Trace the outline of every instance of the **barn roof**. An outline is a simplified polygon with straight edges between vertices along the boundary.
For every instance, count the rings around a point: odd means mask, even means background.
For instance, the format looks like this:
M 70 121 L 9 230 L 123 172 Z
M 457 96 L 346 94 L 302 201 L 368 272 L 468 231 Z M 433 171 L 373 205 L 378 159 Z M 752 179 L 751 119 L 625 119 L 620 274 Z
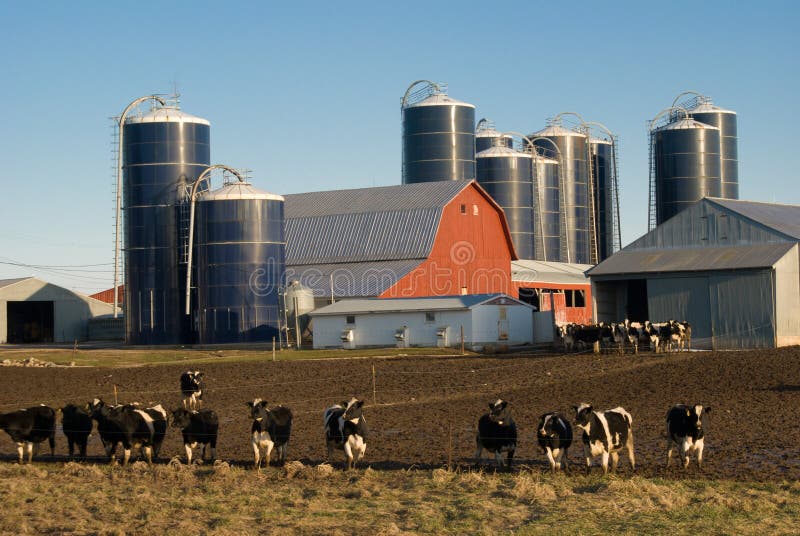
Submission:
M 15 284 L 26 280 L 34 278 L 32 277 L 23 277 L 23 278 L 1 279 L 0 280 L 0 288 L 1 288 Z
M 472 307 L 497 299 L 501 299 L 509 305 L 522 305 L 529 308 L 532 306 L 504 294 L 475 294 L 473 295 L 439 296 L 418 298 L 396 298 L 346 299 L 313 311 L 310 316 L 319 316 L 349 314 L 383 313 L 404 312 L 454 310 L 466 310 Z
M 706 198 L 711 202 L 751 220 L 796 240 L 800 240 L 800 205 L 793 205 L 737 200 L 714 198 Z
M 330 297 L 332 284 L 335 296 L 371 297 L 379 295 L 394 285 L 403 277 L 419 265 L 422 261 L 415 259 L 403 260 L 367 262 L 300 265 L 286 266 L 286 281 L 298 280 L 305 286 L 311 289 L 316 297 Z
M 576 264 L 548 261 L 528 260 L 517 260 L 511 262 L 511 274 L 513 282 L 536 283 L 567 284 L 581 284 L 588 285 L 589 281 L 584 273 L 593 266 L 586 264 Z
M 588 274 L 592 277 L 596 276 L 672 272 L 691 272 L 698 271 L 766 268 L 771 267 L 797 244 L 787 242 L 727 247 L 658 249 L 630 250 L 624 249 L 607 258 L 600 264 L 589 270 Z

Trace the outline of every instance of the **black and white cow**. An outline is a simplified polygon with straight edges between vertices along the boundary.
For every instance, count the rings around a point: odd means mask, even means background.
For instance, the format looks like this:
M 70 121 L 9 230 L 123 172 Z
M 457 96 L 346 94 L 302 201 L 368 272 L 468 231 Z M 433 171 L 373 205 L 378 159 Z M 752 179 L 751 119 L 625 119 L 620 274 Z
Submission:
M 27 453 L 28 463 L 32 462 L 34 447 L 45 440 L 49 441 L 51 456 L 54 456 L 56 415 L 53 409 L 44 405 L 40 405 L 0 415 L 0 429 L 4 430 L 17 445 L 19 464 L 23 463 L 25 451 Z
M 695 453 L 697 460 L 698 468 L 702 468 L 705 433 L 705 425 L 706 415 L 711 412 L 711 407 L 705 407 L 699 404 L 691 406 L 682 404 L 677 404 L 668 411 L 666 416 L 667 436 L 667 467 L 669 467 L 674 447 L 677 447 L 684 469 L 688 468 L 690 462 L 689 455 Z
M 121 444 L 124 450 L 123 465 L 127 465 L 130 459 L 132 449 L 141 448 L 148 463 L 152 465 L 154 437 L 156 433 L 153 419 L 145 410 L 137 409 L 135 405 L 115 406 L 106 405 L 101 399 L 95 399 L 88 404 L 91 417 L 98 422 L 98 431 L 110 462 L 114 463 L 117 446 Z
M 345 455 L 348 469 L 354 468 L 356 463 L 364 456 L 366 449 L 366 442 L 368 434 L 368 429 L 362 410 L 364 402 L 354 397 L 348 401 L 333 405 L 325 410 L 323 416 L 323 422 L 326 440 L 328 461 L 331 460 L 334 448 L 343 450 Z
M 199 371 L 187 371 L 181 374 L 180 381 L 180 385 L 183 403 L 183 408 L 193 410 L 198 409 L 202 402 L 204 391 L 204 373 Z
M 478 428 L 476 436 L 476 448 L 475 459 L 480 460 L 484 449 L 494 454 L 498 467 L 502 467 L 502 453 L 507 452 L 507 469 L 510 470 L 517 443 L 517 432 L 516 425 L 511 415 L 508 401 L 500 399 L 489 403 L 489 413 L 482 415 L 478 422 Z
M 172 427 L 181 428 L 186 456 L 186 464 L 191 465 L 192 461 L 192 449 L 202 444 L 201 461 L 206 458 L 206 451 L 210 446 L 210 460 L 215 460 L 219 423 L 217 414 L 213 410 L 207 409 L 192 411 L 180 407 L 172 412 Z
M 293 416 L 290 409 L 279 405 L 269 409 L 266 401 L 257 398 L 247 404 L 250 408 L 250 413 L 253 420 L 251 431 L 252 437 L 251 442 L 254 453 L 254 464 L 256 469 L 260 469 L 261 454 L 263 449 L 263 457 L 265 465 L 269 466 L 271 454 L 274 447 L 277 451 L 277 456 L 280 464 L 285 463 L 286 455 L 292 427 Z
M 160 451 L 165 437 L 168 425 L 167 420 L 167 413 L 163 407 L 159 404 L 152 407 L 146 408 L 142 410 L 149 415 L 153 422 L 153 427 L 154 431 L 152 445 L 152 452 L 154 460 L 158 460 Z
M 583 403 L 578 406 L 573 406 L 576 412 L 575 425 L 583 431 L 582 437 L 586 462 L 587 472 L 591 467 L 592 459 L 599 456 L 604 473 L 608 472 L 609 456 L 611 459 L 611 468 L 612 472 L 616 471 L 620 450 L 626 449 L 631 468 L 635 471 L 635 463 L 632 424 L 632 417 L 626 410 L 620 407 L 605 411 L 594 411 L 591 405 Z
M 69 456 L 73 458 L 75 444 L 79 449 L 80 458 L 85 458 L 86 456 L 88 438 L 92 431 L 93 423 L 91 417 L 85 408 L 79 407 L 73 404 L 68 404 L 61 409 L 62 417 L 62 430 L 67 439 Z
M 537 430 L 537 440 L 539 445 L 546 455 L 553 473 L 562 468 L 568 472 L 568 450 L 571 445 L 573 438 L 572 428 L 567 419 L 557 412 L 551 412 L 541 415 Z

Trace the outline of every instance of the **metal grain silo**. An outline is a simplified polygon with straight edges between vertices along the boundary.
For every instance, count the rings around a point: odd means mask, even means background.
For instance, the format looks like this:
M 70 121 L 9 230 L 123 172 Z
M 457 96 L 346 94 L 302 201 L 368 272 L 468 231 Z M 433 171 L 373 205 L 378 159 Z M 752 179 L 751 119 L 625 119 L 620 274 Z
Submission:
M 207 344 L 249 342 L 270 342 L 274 336 L 279 341 L 281 316 L 280 291 L 285 271 L 284 198 L 257 189 L 246 183 L 233 183 L 205 194 L 198 199 L 196 220 L 197 286 L 200 343 Z
M 402 176 L 403 184 L 452 180 L 471 180 L 475 178 L 475 106 L 449 97 L 440 86 L 431 84 L 430 91 L 411 93 L 416 83 L 407 90 L 402 103 L 403 144 L 402 167 Z M 425 96 L 419 100 L 414 100 L 414 95 Z
M 500 145 L 513 149 L 513 139 L 511 135 L 500 132 L 496 130 L 493 122 L 486 119 L 481 119 L 478 123 L 475 132 L 475 146 L 476 156 L 480 152 L 495 146 Z
M 185 245 L 188 218 L 183 210 L 187 195 L 186 186 L 191 184 L 210 163 L 210 124 L 207 120 L 187 114 L 174 107 L 161 107 L 142 115 L 129 117 L 124 124 L 123 167 L 125 290 L 125 311 L 126 341 L 130 344 L 179 344 L 193 342 L 192 324 L 182 312 L 184 307 Z
M 655 177 L 655 192 L 656 224 L 660 224 L 703 197 L 720 197 L 721 191 L 720 170 L 721 166 L 720 153 L 720 129 L 689 118 L 678 119 L 651 131 Z
M 554 123 L 542 130 L 528 136 L 540 148 L 547 154 L 553 154 L 553 146 L 544 140 L 538 140 L 534 138 L 546 138 L 558 147 L 559 160 L 561 165 L 560 172 L 563 178 L 562 200 L 565 217 L 565 225 L 562 236 L 562 247 L 566 249 L 566 258 L 562 257 L 561 261 L 575 263 L 590 263 L 590 210 L 588 166 L 587 159 L 587 138 L 585 134 L 573 131 Z
M 610 256 L 614 251 L 614 229 L 613 220 L 614 216 L 613 199 L 613 145 L 611 140 L 592 138 L 590 142 L 592 161 L 592 174 L 595 218 L 595 238 L 598 256 L 597 262 L 600 262 Z
M 535 246 L 534 259 L 559 262 L 567 260 L 561 258 L 561 228 L 562 222 L 560 204 L 559 163 L 557 159 L 542 156 L 537 153 L 533 155 L 533 161 L 534 183 L 536 187 L 534 193 L 534 206 L 533 225 L 535 238 L 534 242 Z
M 720 132 L 720 155 L 721 161 L 720 178 L 721 182 L 720 197 L 730 199 L 739 199 L 738 166 L 738 149 L 737 116 L 736 112 L 718 107 L 712 104 L 709 98 L 704 98 L 698 105 L 688 111 L 689 115 L 696 120 L 702 123 L 719 128 Z
M 533 259 L 533 215 L 532 158 L 530 154 L 516 151 L 503 145 L 497 145 L 476 154 L 477 181 L 504 210 L 517 254 L 521 259 Z M 497 137 L 497 144 L 503 144 L 503 138 Z

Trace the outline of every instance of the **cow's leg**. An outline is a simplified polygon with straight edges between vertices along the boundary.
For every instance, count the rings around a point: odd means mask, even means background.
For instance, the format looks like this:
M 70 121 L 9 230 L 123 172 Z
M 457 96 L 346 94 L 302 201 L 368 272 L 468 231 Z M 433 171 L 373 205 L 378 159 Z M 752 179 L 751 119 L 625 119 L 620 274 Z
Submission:
M 554 453 L 548 445 L 545 449 L 545 453 L 548 460 L 550 464 L 551 469 L 551 473 L 555 473 L 557 467 L 557 463 L 554 456 Z M 559 449 L 556 449 L 556 457 Z
M 186 456 L 186 463 L 187 465 L 191 465 L 192 461 L 192 454 L 193 456 L 191 444 L 187 443 L 184 443 L 184 448 Z
M 584 454 L 586 465 L 586 473 L 589 474 L 591 470 L 591 463 L 592 459 L 591 457 L 591 453 L 587 445 L 585 443 L 584 445 Z
M 252 446 L 254 453 L 254 465 L 255 469 L 260 470 L 260 446 L 257 440 L 254 438 L 252 441 Z
M 80 456 L 83 460 L 84 459 L 86 458 L 87 446 L 88 438 L 84 438 L 79 441 L 79 450 Z
M 611 464 L 611 471 L 612 473 L 616 473 L 619 460 L 619 453 L 617 452 L 613 452 L 608 456 L 610 456 Z
M 211 461 L 217 460 L 216 459 L 216 438 L 212 438 L 210 442 L 210 447 Z
M 601 455 L 601 464 L 604 474 L 607 474 L 608 472 L 609 456 L 609 452 L 606 450 L 604 450 Z
M 28 460 L 28 464 L 32 463 L 33 452 L 34 448 L 34 443 L 30 442 L 27 442 L 26 445 Z
M 508 450 L 507 455 L 507 468 L 509 471 L 511 470 L 513 458 L 515 453 L 515 449 L 511 448 L 513 449 Z
M 152 466 L 153 464 L 153 447 L 151 446 L 144 446 L 143 449 L 144 454 L 147 461 L 148 465 Z
M 476 451 L 474 457 L 476 459 L 476 463 L 479 464 L 482 456 L 483 448 L 480 437 L 476 437 Z
M 271 441 L 266 443 L 266 445 L 264 457 L 264 461 L 265 467 L 269 467 L 271 459 L 271 455 L 274 445 L 275 444 Z
M 25 444 L 23 443 L 17 443 L 18 461 L 20 465 L 23 464 L 24 460 L 24 456 Z
M 357 461 L 360 461 L 363 457 L 365 455 L 366 447 L 366 443 L 362 443 L 358 456 Z
M 68 454 L 70 458 L 73 458 L 74 454 L 74 447 L 75 441 L 73 437 L 69 435 L 67 439 L 68 443 Z
M 626 444 L 626 448 L 630 465 L 631 465 L 631 470 L 635 472 L 635 465 L 636 467 L 634 449 L 633 434 L 630 430 Z
M 353 468 L 353 455 L 351 443 L 350 443 L 349 438 L 343 445 L 345 454 L 347 461 L 347 468 L 348 470 Z
M 673 442 L 670 437 L 667 441 L 667 452 L 666 469 L 669 469 L 673 452 Z
M 688 468 L 689 462 L 689 458 L 688 454 L 691 449 L 692 445 L 691 443 L 691 439 L 687 437 L 683 441 L 681 445 L 680 450 L 681 459 L 684 470 Z
M 48 438 L 48 442 L 50 447 L 50 455 L 52 458 L 55 454 L 55 430 L 53 430 Z
M 697 459 L 698 469 L 702 470 L 703 453 L 704 447 L 704 439 L 702 438 L 695 441 L 695 450 L 697 454 Z
M 559 460 L 562 466 L 565 473 L 569 474 L 568 454 L 567 450 L 569 449 L 565 448 L 560 449 Z
M 131 453 L 131 448 L 123 445 L 123 453 L 124 451 L 123 458 L 123 464 L 122 462 L 123 467 L 127 465 L 130 459 Z
M 331 464 L 333 452 L 333 446 L 330 440 L 326 442 L 327 450 L 327 462 Z

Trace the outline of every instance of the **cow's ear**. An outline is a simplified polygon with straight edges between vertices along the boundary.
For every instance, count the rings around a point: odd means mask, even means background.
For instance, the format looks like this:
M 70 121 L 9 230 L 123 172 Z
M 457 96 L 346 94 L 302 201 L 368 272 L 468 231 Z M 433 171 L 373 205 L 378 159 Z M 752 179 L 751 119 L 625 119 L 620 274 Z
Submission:
M 196 378 L 203 378 L 204 376 L 204 372 L 199 372 L 198 370 L 195 375 Z
M 508 407 L 509 403 L 508 401 L 503 401 L 501 405 L 501 408 L 504 409 L 507 407 Z
M 711 411 L 711 407 L 704 407 L 703 410 L 706 413 L 710 413 Z
M 340 404 L 342 408 L 347 408 L 348 404 L 348 402 L 346 401 L 342 402 Z
M 253 408 L 254 405 L 252 401 L 248 401 L 246 404 L 248 407 Z
M 260 406 L 266 408 L 266 407 L 268 404 L 269 403 L 265 400 L 263 400 L 260 402 Z
M 490 402 L 488 405 L 488 406 L 490 410 L 490 411 L 494 409 L 494 407 L 493 403 Z
M 571 406 L 574 411 L 577 412 L 578 408 L 578 406 L 577 405 L 573 405 Z
M 364 403 L 364 401 L 362 400 L 358 400 L 356 404 L 356 407 L 360 408 L 363 407 Z

